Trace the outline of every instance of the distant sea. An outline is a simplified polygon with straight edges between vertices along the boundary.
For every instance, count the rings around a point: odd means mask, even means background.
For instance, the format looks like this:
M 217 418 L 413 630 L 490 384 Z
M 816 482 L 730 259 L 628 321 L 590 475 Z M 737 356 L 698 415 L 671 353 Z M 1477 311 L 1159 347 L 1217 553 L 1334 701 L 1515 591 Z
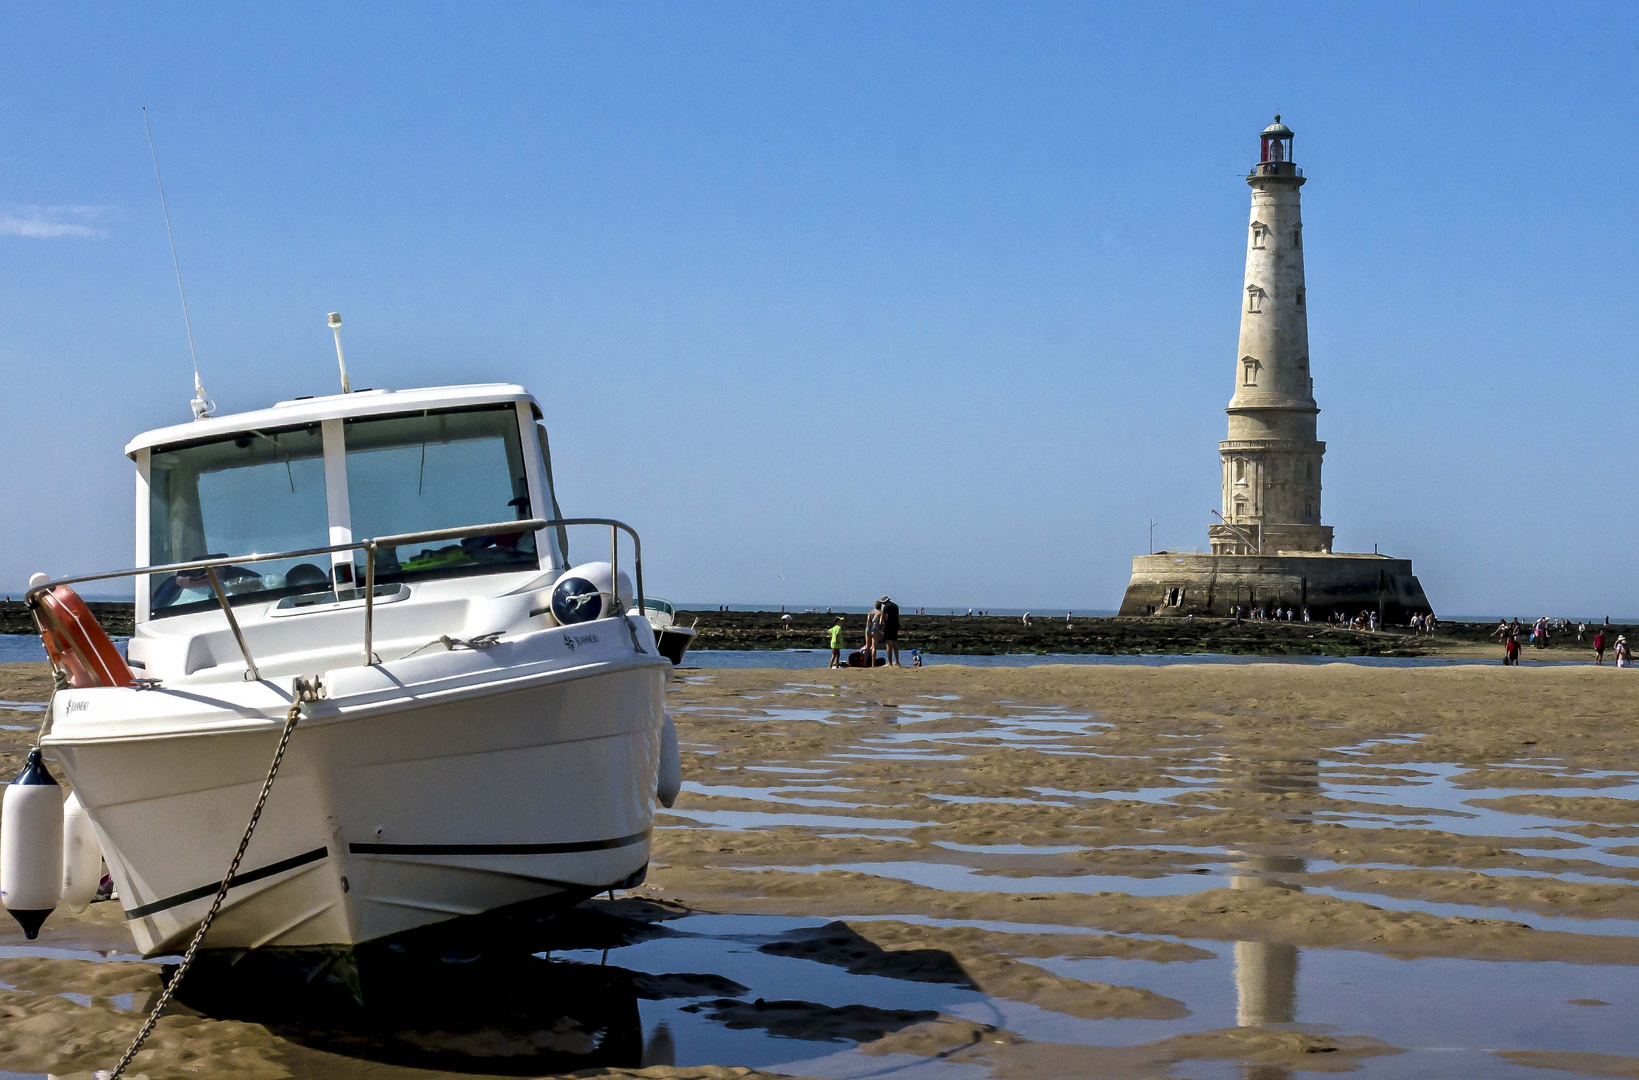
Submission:
M 1163 666 L 1177 664 L 1211 664 L 1282 663 L 1300 664 L 1349 663 L 1370 666 L 1399 667 L 1450 666 L 1454 664 L 1481 662 L 1431 658 L 1317 657 L 1198 654 L 1170 655 L 1022 654 L 962 655 L 924 654 L 924 663 L 929 666 L 950 665 L 990 667 L 1015 667 L 1047 664 Z M 687 653 L 682 669 L 763 668 L 809 669 L 827 667 L 830 657 L 826 650 L 693 650 Z M 0 635 L 0 663 L 45 661 L 45 654 L 38 637 L 23 635 Z M 905 664 L 910 664 L 910 650 L 904 652 Z
M 0 636 L 0 663 L 9 663 L 46 660 L 46 654 L 39 638 L 33 635 L 19 635 L 5 634 Z
M 862 614 L 870 611 L 873 605 L 829 605 L 793 604 L 785 605 L 764 603 L 746 604 L 724 604 L 720 602 L 673 602 L 678 611 L 707 612 L 722 609 L 737 612 L 769 612 Z M 1057 607 L 1003 608 L 929 606 L 924 609 L 927 615 L 966 615 L 970 610 L 976 615 L 983 613 L 992 616 L 1022 617 L 1026 613 L 1044 617 L 1069 613 L 1076 617 L 1111 617 L 1118 613 L 1113 609 L 1093 609 Z M 909 615 L 919 610 L 915 605 L 900 601 L 901 615 Z

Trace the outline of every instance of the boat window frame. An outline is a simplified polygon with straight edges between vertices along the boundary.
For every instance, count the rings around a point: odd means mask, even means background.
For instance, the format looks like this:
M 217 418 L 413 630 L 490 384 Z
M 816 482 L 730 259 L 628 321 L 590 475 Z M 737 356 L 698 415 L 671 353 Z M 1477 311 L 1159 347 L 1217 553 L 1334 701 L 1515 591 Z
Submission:
M 329 427 L 324 431 L 327 468 L 327 490 L 331 490 L 331 461 L 333 452 L 335 477 L 331 527 L 332 545 L 355 543 L 355 536 L 351 521 L 347 466 L 346 421 L 381 421 L 463 413 L 512 411 L 517 424 L 518 448 L 523 467 L 526 493 L 530 501 L 529 517 L 538 517 L 542 497 L 541 474 L 543 469 L 533 423 L 533 410 L 537 408 L 531 400 L 521 398 L 510 401 L 485 402 L 432 406 L 337 418 L 323 423 L 336 425 L 333 444 Z M 534 533 L 537 574 L 560 569 L 553 560 L 557 551 L 554 532 L 551 528 Z M 354 551 L 333 553 L 332 577 L 339 587 L 360 587 L 362 582 L 352 580 L 355 570 L 362 576 Z M 519 567 L 506 572 L 530 572 L 529 567 Z
M 532 518 L 559 516 L 555 489 L 538 430 L 544 430 L 544 418 L 539 405 L 528 396 L 500 402 L 473 402 L 357 414 L 357 418 L 373 420 L 416 417 L 444 413 L 514 410 Z M 320 427 L 322 442 L 330 546 L 354 544 L 346 463 L 345 416 L 290 424 L 290 428 Z M 135 567 L 152 566 L 150 544 L 151 459 L 154 451 L 166 452 L 234 437 L 234 432 L 221 432 L 137 450 L 133 456 L 136 467 Z M 568 568 L 564 530 L 550 526 L 535 533 L 537 572 L 557 574 Z M 340 551 L 331 555 L 332 589 L 357 586 L 352 580 L 355 552 Z M 134 616 L 137 625 L 151 621 L 149 574 L 136 575 Z M 529 568 L 521 567 L 510 572 L 529 572 Z
M 326 498 L 329 511 L 328 434 L 321 422 L 299 421 L 286 424 L 249 427 L 142 448 L 135 454 L 137 467 L 136 552 L 135 567 L 152 566 L 152 456 L 155 452 L 170 453 L 237 439 L 247 435 L 266 437 L 319 427 L 322 451 L 326 466 Z M 150 574 L 134 575 L 134 624 L 142 624 L 153 620 Z M 235 607 L 272 602 L 297 594 L 274 589 L 274 591 L 228 595 L 228 604 Z M 219 602 L 212 598 L 169 607 L 158 617 L 163 619 L 219 610 Z M 234 555 L 250 554 L 243 552 L 223 553 Z M 335 536 L 333 523 L 329 533 Z

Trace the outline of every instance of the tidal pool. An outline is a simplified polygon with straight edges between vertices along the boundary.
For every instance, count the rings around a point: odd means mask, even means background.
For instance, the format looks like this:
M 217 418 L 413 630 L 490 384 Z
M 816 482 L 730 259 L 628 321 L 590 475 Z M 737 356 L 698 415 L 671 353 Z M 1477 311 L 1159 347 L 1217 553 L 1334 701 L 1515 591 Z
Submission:
M 427 1072 L 533 1077 L 595 1067 L 691 1078 L 701 1066 L 742 1066 L 769 1076 L 1027 1080 L 1085 1077 L 1288 1080 L 1325 1070 L 1369 1078 L 1639 1075 L 1639 783 L 1639 710 L 1606 672 L 1238 663 L 856 672 L 697 671 L 666 690 L 684 751 L 685 786 L 675 808 L 657 813 L 648 881 L 565 914 L 447 925 L 448 935 L 365 947 L 348 960 L 210 956 L 178 995 L 183 1011 L 160 1025 L 147 1075 L 409 1080 Z M 89 1074 L 157 993 L 167 964 L 134 958 L 113 904 L 74 918 L 54 914 L 38 943 L 0 933 L 0 1068 L 25 1076 Z

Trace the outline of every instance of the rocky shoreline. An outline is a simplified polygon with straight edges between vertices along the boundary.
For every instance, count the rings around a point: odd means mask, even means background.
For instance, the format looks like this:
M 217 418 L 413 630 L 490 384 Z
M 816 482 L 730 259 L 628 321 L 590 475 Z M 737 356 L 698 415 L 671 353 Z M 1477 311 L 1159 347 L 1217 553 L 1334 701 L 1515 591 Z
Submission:
M 130 603 L 89 601 L 87 605 L 105 631 L 112 637 L 130 636 L 134 630 L 134 605 Z M 36 625 L 26 606 L 19 600 L 0 602 L 0 634 L 14 634 L 33 635 L 37 633 Z
M 1062 616 L 1034 616 L 1028 627 L 1018 616 L 902 615 L 901 650 L 919 649 L 931 653 L 965 655 L 1043 654 L 1198 654 L 1410 657 L 1467 654 L 1496 645 L 1491 623 L 1444 623 L 1434 635 L 1415 635 L 1397 627 L 1370 634 L 1317 624 L 1242 621 L 1202 617 L 1085 617 L 1066 622 Z M 810 612 L 792 613 L 788 629 L 780 611 L 679 611 L 679 622 L 699 628 L 695 648 L 752 651 L 828 648 L 828 631 L 836 615 Z M 111 637 L 129 636 L 133 630 L 133 607 L 130 603 L 92 602 L 88 605 Z M 1574 632 L 1558 636 L 1547 650 L 1525 649 L 1527 659 L 1579 659 L 1591 656 L 1592 626 L 1583 642 L 1577 643 Z M 0 604 L 0 633 L 33 635 L 36 629 L 26 608 L 19 600 Z M 863 646 L 865 615 L 845 614 L 843 644 L 849 651 Z M 1639 634 L 1639 627 L 1613 625 L 1606 630 L 1612 643 L 1618 633 Z
M 1226 618 L 1128 617 L 1075 618 L 1067 624 L 1063 616 L 1033 616 L 1028 627 L 1018 616 L 901 615 L 900 649 L 963 655 L 1040 654 L 1198 654 L 1416 657 L 1474 653 L 1474 649 L 1496 645 L 1493 623 L 1446 623 L 1433 635 L 1415 635 L 1401 628 L 1362 633 L 1321 624 L 1241 621 Z M 788 630 L 781 612 L 678 612 L 682 624 L 696 623 L 699 632 L 694 648 L 742 650 L 825 649 L 835 614 L 792 613 Z M 1591 627 L 1586 642 L 1576 643 L 1574 631 L 1544 650 L 1527 649 L 1528 658 L 1564 660 L 1591 655 Z M 865 615 L 843 615 L 843 645 L 849 651 L 863 646 Z M 1612 626 L 1606 631 L 1609 639 L 1635 628 Z

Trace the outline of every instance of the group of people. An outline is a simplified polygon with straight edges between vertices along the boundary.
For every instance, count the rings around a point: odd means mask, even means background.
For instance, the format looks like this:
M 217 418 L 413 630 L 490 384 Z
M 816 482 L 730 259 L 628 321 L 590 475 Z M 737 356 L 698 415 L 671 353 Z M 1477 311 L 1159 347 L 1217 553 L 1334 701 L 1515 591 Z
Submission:
M 1628 645 L 1624 635 L 1618 634 L 1613 648 L 1615 664 L 1619 668 L 1631 666 L 1631 658 Z M 1593 640 L 1596 666 L 1603 666 L 1603 659 L 1607 644 L 1604 628 L 1598 628 L 1595 633 Z
M 1431 612 L 1413 614 L 1409 621 L 1409 627 L 1415 635 L 1434 633 L 1438 626 L 1437 617 Z
M 885 594 L 867 613 L 864 647 L 848 655 L 845 663 L 842 653 L 843 616 L 837 616 L 828 633 L 831 652 L 830 667 L 873 667 L 882 664 L 889 666 L 902 666 L 899 646 L 900 608 Z M 921 653 L 912 649 L 912 666 L 922 666 Z M 878 651 L 884 652 L 885 657 L 879 660 Z
M 1528 631 L 1517 617 L 1511 622 L 1502 618 L 1491 636 L 1498 638 L 1504 647 L 1504 666 L 1517 666 L 1520 662 L 1522 638 L 1537 649 L 1549 648 L 1554 631 L 1562 630 L 1568 633 L 1571 625 L 1568 619 L 1555 620 L 1545 616 L 1532 623 Z M 1603 666 L 1607 647 L 1613 652 L 1615 666 L 1623 669 L 1632 665 L 1630 648 L 1624 634 L 1618 633 L 1613 643 L 1609 640 L 1605 627 L 1596 627 L 1592 641 L 1595 666 Z M 1582 641 L 1588 628 L 1586 622 L 1579 622 L 1576 628 L 1578 642 Z
M 1338 611 L 1333 614 L 1333 621 L 1341 627 L 1357 631 L 1376 632 L 1379 625 L 1379 615 L 1376 610 L 1364 609 L 1351 618 L 1346 612 Z
M 1284 621 L 1288 622 L 1299 621 L 1306 623 L 1310 622 L 1310 615 L 1306 606 L 1297 613 L 1290 607 L 1282 608 L 1278 606 L 1271 611 L 1267 606 L 1249 610 L 1245 605 L 1237 605 L 1233 610 L 1234 617 L 1238 623 L 1244 618 L 1253 621 Z

